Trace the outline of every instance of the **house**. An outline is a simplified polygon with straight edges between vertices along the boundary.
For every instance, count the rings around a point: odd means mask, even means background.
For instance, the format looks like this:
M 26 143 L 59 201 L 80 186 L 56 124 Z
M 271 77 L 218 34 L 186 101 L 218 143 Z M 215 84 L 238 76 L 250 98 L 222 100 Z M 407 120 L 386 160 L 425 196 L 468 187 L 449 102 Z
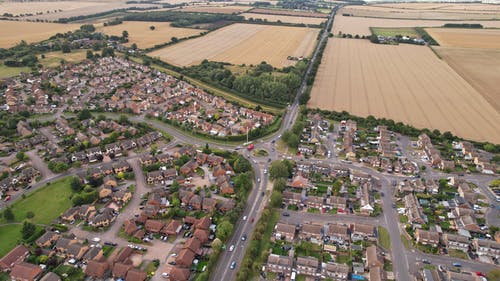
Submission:
M 342 264 L 329 262 L 328 263 L 324 263 L 322 266 L 321 277 L 326 279 L 327 278 L 336 281 L 342 281 L 347 280 L 347 279 L 349 272 L 349 268 L 346 264 Z
M 171 281 L 185 281 L 189 280 L 190 274 L 190 270 L 186 268 L 172 267 L 170 271 L 167 276 Z
M 468 238 L 464 236 L 447 233 L 446 232 L 443 236 L 443 241 L 446 246 L 448 249 L 452 249 L 459 250 L 464 252 L 468 252 L 470 243 Z
M 47 231 L 40 237 L 35 242 L 38 247 L 43 248 L 47 248 L 51 246 L 52 244 L 53 243 L 58 240 L 61 236 L 60 234 L 52 231 Z
M 194 210 L 201 210 L 202 206 L 202 197 L 200 195 L 194 194 L 191 198 L 188 204 L 188 207 L 192 208 Z
M 195 229 L 194 234 L 193 232 L 193 237 L 197 238 L 203 244 L 207 243 L 209 240 L 209 231 L 204 229 Z
M 375 237 L 375 227 L 372 225 L 357 223 L 354 226 L 352 230 L 351 237 L 354 240 L 359 240 L 359 238 L 364 239 L 371 239 Z
M 82 259 L 83 261 L 88 263 L 89 260 L 100 260 L 104 255 L 102 248 L 95 247 L 91 247 L 85 254 Z
M 203 198 L 202 205 L 202 210 L 208 213 L 210 213 L 216 210 L 217 201 L 215 199 L 211 198 Z
M 303 240 L 308 240 L 314 243 L 320 244 L 322 241 L 322 232 L 323 226 L 314 224 L 306 223 L 308 224 L 303 224 L 301 229 L 299 232 L 299 238 Z
M 116 187 L 118 184 L 117 180 L 112 176 L 108 175 L 103 178 L 103 184 L 107 186 Z
M 302 202 L 302 197 L 300 193 L 298 193 L 287 191 L 283 191 L 282 196 L 283 201 L 285 204 L 296 205 L 303 203 Z
M 425 223 L 421 210 L 421 207 L 419 203 L 416 199 L 415 195 L 411 194 L 407 194 L 404 198 L 405 206 L 406 210 L 406 214 L 408 218 L 408 221 L 412 223 L 412 224 L 421 225 Z
M 122 172 L 123 173 L 130 171 L 131 169 L 130 165 L 125 161 L 121 160 L 113 164 L 113 168 L 115 173 L 117 174 Z
M 276 239 L 283 239 L 288 242 L 292 242 L 295 238 L 295 235 L 296 229 L 295 225 L 284 223 L 279 222 L 275 227 L 275 235 Z
M 52 272 L 50 272 L 48 273 L 41 278 L 40 281 L 61 281 L 61 278 L 56 274 Z
M 132 194 L 130 191 L 126 190 L 119 190 L 121 191 L 114 192 L 112 196 L 113 201 L 118 203 L 123 204 L 127 203 L 132 198 Z
M 415 234 L 415 238 L 417 243 L 420 243 L 424 245 L 429 245 L 433 247 L 437 247 L 439 243 L 439 233 L 432 231 L 428 231 L 421 229 L 416 229 Z
M 366 248 L 366 254 L 365 258 L 366 262 L 366 266 L 367 268 L 380 267 L 384 265 L 383 261 L 380 257 L 377 252 L 377 247 L 374 245 L 373 245 Z
M 473 239 L 473 247 L 476 251 L 476 253 L 480 256 L 487 256 L 496 257 L 500 256 L 500 243 L 492 240 L 480 239 L 475 238 L 477 239 Z
M 310 208 L 314 208 L 319 209 L 323 207 L 324 205 L 324 197 L 314 196 L 308 196 L 304 203 Z
M 105 227 L 110 225 L 115 219 L 114 210 L 110 208 L 105 208 L 102 212 L 102 213 L 97 214 L 88 224 L 94 227 Z
M 80 260 L 82 258 L 89 248 L 87 245 L 83 245 L 80 243 L 75 243 L 71 245 L 70 245 L 67 251 L 67 256 L 76 260 Z
M 109 263 L 105 262 L 90 260 L 87 265 L 85 269 L 85 274 L 91 277 L 99 279 L 103 279 L 109 269 Z
M 134 234 L 137 230 L 138 228 L 134 220 L 132 219 L 128 220 L 126 220 L 123 224 L 123 228 L 124 232 L 128 235 L 130 235 Z
M 343 225 L 339 224 L 328 224 L 326 228 L 325 236 L 329 236 L 331 242 L 332 241 L 342 244 L 345 242 L 349 242 L 350 240 L 349 230 L 348 226 Z
M 333 196 L 328 196 L 330 197 L 326 198 L 326 205 L 333 209 L 339 209 L 343 210 L 347 207 L 346 206 L 347 201 L 345 197 Z
M 14 265 L 23 261 L 28 256 L 29 252 L 29 251 L 26 247 L 22 245 L 18 245 L 4 256 L 0 259 L 0 270 L 5 272 L 11 270 L 14 266 Z
M 308 180 L 300 175 L 298 175 L 291 181 L 290 185 L 292 188 L 296 188 L 301 189 L 307 188 L 309 187 L 309 183 Z
M 300 257 L 300 255 L 297 259 L 296 263 L 297 273 L 303 275 L 312 276 L 314 277 L 318 275 L 319 260 L 317 258 L 313 257 Z
M 142 281 L 146 280 L 147 277 L 147 273 L 146 272 L 135 269 L 130 269 L 132 270 L 129 270 L 125 279 L 125 281 Z
M 177 220 L 172 220 L 161 230 L 162 234 L 171 235 L 178 235 L 182 227 L 181 223 Z
M 13 267 L 10 273 L 10 276 L 13 281 L 33 281 L 38 280 L 38 278 L 42 275 L 42 271 L 41 267 L 36 265 L 24 262 L 20 262 Z
M 194 253 L 188 249 L 183 249 L 179 251 L 179 252 L 176 259 L 176 263 L 178 266 L 185 267 L 189 268 L 191 265 L 195 257 L 195 253 Z
M 120 262 L 116 262 L 113 266 L 112 273 L 112 277 L 118 279 L 120 278 L 123 279 L 126 277 L 128 271 L 133 268 L 132 264 L 127 264 Z
M 197 171 L 195 170 L 199 167 L 198 163 L 194 160 L 191 160 L 185 164 L 180 168 L 179 172 L 184 175 L 188 175 Z
M 275 254 L 270 254 L 267 260 L 266 269 L 269 272 L 280 274 L 284 276 L 290 276 L 292 271 L 293 265 L 293 255 L 292 257 L 288 256 L 283 256 Z
M 145 228 L 147 232 L 152 233 L 159 233 L 162 229 L 164 226 L 164 225 L 161 221 L 155 220 L 147 220 L 145 224 Z
M 78 243 L 79 242 L 75 239 L 63 237 L 62 237 L 58 239 L 54 248 L 58 253 L 63 253 L 63 254 L 67 252 L 70 246 L 76 243 Z
M 149 185 L 158 184 L 162 182 L 163 182 L 164 178 L 162 171 L 151 171 L 153 172 L 148 172 L 146 176 L 146 180 Z
M 80 207 L 76 206 L 69 209 L 62 215 L 61 214 L 61 219 L 64 221 L 69 222 L 74 221 L 77 217 Z
M 186 241 L 183 248 L 191 251 L 196 255 L 201 255 L 202 253 L 201 246 L 202 248 L 202 243 L 198 238 L 194 237 L 193 237 Z
M 140 164 L 144 166 L 148 166 L 154 164 L 156 162 L 156 158 L 154 156 L 147 154 L 149 155 L 144 156 L 139 159 Z

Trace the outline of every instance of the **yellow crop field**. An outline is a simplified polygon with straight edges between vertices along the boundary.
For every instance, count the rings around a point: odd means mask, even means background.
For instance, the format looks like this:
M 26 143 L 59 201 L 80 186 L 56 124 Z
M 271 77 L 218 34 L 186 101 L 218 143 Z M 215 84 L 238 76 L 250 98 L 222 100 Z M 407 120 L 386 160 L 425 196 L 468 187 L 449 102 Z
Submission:
M 500 29 L 470 29 L 448 28 L 429 28 L 425 30 L 443 47 L 459 47 L 470 48 L 493 49 L 500 49 Z
M 233 5 L 225 6 L 199 5 L 195 5 L 197 6 L 192 6 L 182 7 L 176 11 L 190 12 L 194 12 L 215 13 L 228 14 L 239 13 L 244 12 L 252 8 L 251 6 L 239 6 Z
M 385 7 L 369 5 L 353 5 L 342 8 L 340 14 L 347 13 L 354 16 L 367 17 L 387 18 L 406 19 L 417 19 L 440 20 L 495 20 L 500 19 L 500 10 L 454 10 L 428 9 L 409 9 Z
M 0 14 L 9 13 L 15 15 L 44 13 L 45 14 L 58 13 L 62 12 L 60 10 L 64 11 L 104 5 L 104 3 L 87 1 L 35 1 L 31 2 L 0 2 Z
M 327 20 L 325 18 L 303 17 L 296 16 L 276 15 L 267 14 L 249 13 L 240 14 L 246 18 L 244 19 L 251 19 L 249 18 L 266 20 L 269 22 L 275 22 L 280 21 L 284 23 L 298 23 L 318 25 Z
M 376 18 L 343 16 L 340 12 L 334 21 L 333 32 L 336 36 L 339 31 L 346 34 L 371 35 L 369 27 L 439 27 L 451 21 L 431 20 L 396 19 Z M 500 28 L 500 21 L 467 21 L 467 23 L 477 23 L 481 24 L 485 27 L 493 27 Z
M 400 9 L 417 10 L 434 10 L 447 11 L 447 10 L 464 12 L 466 13 L 472 11 L 500 11 L 500 5 L 487 4 L 475 3 L 432 3 L 426 2 L 422 3 L 414 2 L 412 3 L 394 3 L 374 4 L 371 6 Z
M 328 43 L 311 94 L 309 107 L 340 111 L 344 110 L 356 115 L 383 117 L 410 124 L 418 128 L 438 129 L 442 131 L 448 131 L 465 138 L 481 141 L 500 143 L 500 113 L 476 90 L 447 64 L 441 60 L 427 47 L 403 44 L 397 46 L 373 44 L 366 40 L 332 38 Z
M 258 64 L 264 61 L 276 67 L 281 67 L 291 65 L 296 61 L 288 60 L 288 56 L 298 57 L 302 56 L 306 57 L 311 54 L 316 43 L 316 38 L 319 30 L 310 28 L 300 27 L 291 27 L 247 24 L 233 24 L 210 33 L 204 36 L 160 49 L 153 52 L 149 53 L 150 56 L 157 57 L 170 63 L 181 66 L 185 66 L 199 64 L 202 60 L 207 59 L 213 61 L 228 62 L 234 64 Z
M 13 21 L 0 21 L 0 48 L 6 48 L 11 47 L 17 44 L 22 40 L 24 40 L 29 43 L 41 41 L 46 39 L 58 33 L 63 33 L 79 29 L 80 25 L 76 24 L 66 24 L 44 23 Z
M 136 43 L 139 48 L 148 48 L 163 43 L 170 42 L 172 37 L 176 37 L 179 39 L 199 34 L 205 30 L 185 28 L 170 27 L 170 22 L 136 22 L 126 21 L 121 24 L 111 26 L 101 27 L 97 28 L 104 33 L 110 35 L 122 36 L 122 31 L 127 31 L 129 34 L 129 41 L 126 45 L 130 45 Z M 154 30 L 150 30 L 150 26 L 155 26 Z
M 500 70 L 500 50 L 484 49 L 459 48 L 439 47 L 433 47 L 440 57 L 445 61 L 461 76 L 475 88 L 478 92 L 482 94 L 487 101 L 500 113 L 500 89 L 498 86 L 498 82 Z

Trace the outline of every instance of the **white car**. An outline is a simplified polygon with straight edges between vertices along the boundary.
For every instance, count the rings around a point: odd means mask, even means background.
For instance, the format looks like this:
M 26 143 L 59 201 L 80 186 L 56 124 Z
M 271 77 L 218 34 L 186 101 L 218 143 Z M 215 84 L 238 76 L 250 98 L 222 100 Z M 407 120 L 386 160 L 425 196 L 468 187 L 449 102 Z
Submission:
M 99 242 L 102 240 L 98 237 L 95 237 L 91 240 L 94 242 Z
M 233 245 L 231 245 L 229 249 L 229 252 L 232 252 L 234 250 L 235 246 Z
M 244 216 L 243 219 L 245 222 L 247 218 L 247 216 Z
M 259 177 L 257 180 L 260 184 L 260 180 L 261 181 Z

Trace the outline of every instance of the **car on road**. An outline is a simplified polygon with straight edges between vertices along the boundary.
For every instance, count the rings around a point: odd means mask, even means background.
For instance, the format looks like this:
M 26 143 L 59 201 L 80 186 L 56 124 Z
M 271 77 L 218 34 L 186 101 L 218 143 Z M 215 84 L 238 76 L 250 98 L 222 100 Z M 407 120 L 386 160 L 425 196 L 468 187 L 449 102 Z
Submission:
M 264 174 L 267 174 L 268 170 L 266 169 L 264 169 Z
M 91 241 L 95 242 L 99 242 L 102 240 L 98 237 L 95 237 L 91 239 L 93 240 Z
M 233 270 L 234 270 L 236 266 L 236 262 L 234 260 L 230 265 L 230 269 Z
M 462 266 L 461 263 L 455 262 L 454 262 L 451 264 L 455 267 L 461 267 Z
M 243 219 L 244 222 L 247 218 L 247 216 L 244 216 Z
M 251 218 L 250 222 L 253 223 L 254 222 L 254 218 Z
M 290 216 L 290 214 L 285 212 L 284 214 L 283 212 L 283 216 L 287 216 L 286 217 Z
M 394 203 L 392 203 L 392 208 L 396 208 L 396 204 Z
M 10 199 L 11 201 L 11 195 L 7 195 L 4 199 L 5 202 L 9 201 Z
M 474 273 L 478 276 L 485 277 L 487 276 L 483 273 L 479 271 L 478 271 Z
M 265 192 L 263 190 L 261 193 L 261 196 L 265 196 Z
M 109 246 L 113 246 L 113 247 L 117 246 L 117 243 L 112 242 L 108 242 L 108 241 L 104 243 L 105 245 Z
M 233 245 L 231 245 L 229 249 L 229 252 L 232 252 L 234 250 L 235 246 Z
M 261 181 L 260 178 L 259 179 L 258 177 L 257 182 L 261 183 L 259 182 Z
M 247 239 L 247 235 L 245 234 L 244 234 L 241 239 L 243 241 L 245 241 Z
M 384 197 L 385 193 L 384 195 L 384 192 L 380 192 L 380 196 L 383 197 Z
M 429 260 L 425 259 L 424 259 L 421 261 L 425 264 L 431 264 L 431 262 Z

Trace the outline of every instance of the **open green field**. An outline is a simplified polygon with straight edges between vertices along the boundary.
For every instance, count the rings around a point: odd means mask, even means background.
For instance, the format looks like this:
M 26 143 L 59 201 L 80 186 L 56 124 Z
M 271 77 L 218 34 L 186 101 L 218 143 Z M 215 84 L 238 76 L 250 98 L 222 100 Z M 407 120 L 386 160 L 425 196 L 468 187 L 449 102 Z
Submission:
M 43 59 L 40 55 L 39 58 L 39 63 L 40 63 L 46 67 L 55 67 L 59 66 L 61 61 L 63 60 L 69 63 L 78 63 L 86 59 L 86 50 L 73 50 L 69 53 L 63 53 L 60 51 L 45 53 Z
M 22 72 L 26 72 L 27 73 L 31 71 L 32 70 L 28 67 L 9 67 L 2 64 L 0 64 L 0 78 L 7 78 L 12 77 L 18 75 Z
M 36 224 L 48 224 L 72 206 L 70 198 L 72 191 L 70 187 L 70 177 L 68 177 L 55 182 L 54 182 L 31 193 L 27 197 L 16 202 L 11 206 L 15 217 L 14 222 L 23 222 L 26 218 L 26 214 L 30 211 L 36 215 L 29 220 Z M 0 220 L 0 224 L 4 224 L 8 222 L 2 217 Z
M 394 37 L 398 35 L 412 37 L 420 37 L 414 28 L 410 27 L 396 28 L 389 28 L 371 27 L 372 34 L 377 35 L 389 37 Z
M 21 234 L 22 224 L 10 224 L 12 225 L 8 225 L 0 226 L 0 257 L 2 257 L 17 245 L 17 241 L 21 238 Z
M 391 248 L 391 244 L 390 235 L 388 231 L 384 227 L 380 226 L 379 225 L 378 230 L 379 237 L 378 237 L 380 245 L 387 250 L 390 250 Z

